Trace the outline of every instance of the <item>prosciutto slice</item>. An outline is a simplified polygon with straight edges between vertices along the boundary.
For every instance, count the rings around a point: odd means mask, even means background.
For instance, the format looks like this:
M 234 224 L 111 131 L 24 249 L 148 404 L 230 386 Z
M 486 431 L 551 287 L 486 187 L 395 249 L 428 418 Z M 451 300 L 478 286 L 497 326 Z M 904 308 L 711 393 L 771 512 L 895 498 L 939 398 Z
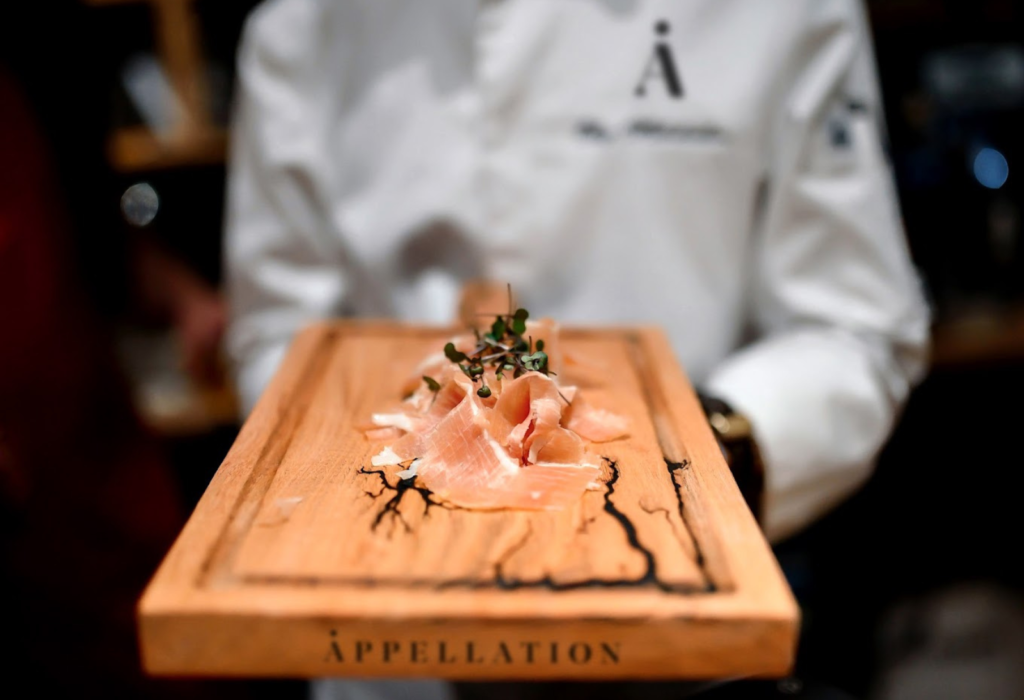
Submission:
M 416 372 L 431 372 L 441 388 L 435 392 L 422 383 L 396 410 L 374 414 L 367 438 L 388 443 L 371 461 L 374 466 L 403 465 L 403 477 L 416 479 L 418 483 L 452 505 L 474 509 L 561 509 L 573 504 L 600 476 L 600 460 L 589 448 L 590 443 L 614 440 L 627 434 L 627 423 L 621 416 L 589 405 L 574 386 L 560 386 L 552 375 L 534 371 L 499 378 L 492 367 L 475 383 L 444 356 L 427 358 Z M 530 330 L 543 335 L 548 356 L 561 361 L 554 324 L 544 320 Z M 485 398 L 478 396 L 479 381 L 485 381 L 492 394 Z M 462 337 L 454 341 L 459 348 L 473 343 Z

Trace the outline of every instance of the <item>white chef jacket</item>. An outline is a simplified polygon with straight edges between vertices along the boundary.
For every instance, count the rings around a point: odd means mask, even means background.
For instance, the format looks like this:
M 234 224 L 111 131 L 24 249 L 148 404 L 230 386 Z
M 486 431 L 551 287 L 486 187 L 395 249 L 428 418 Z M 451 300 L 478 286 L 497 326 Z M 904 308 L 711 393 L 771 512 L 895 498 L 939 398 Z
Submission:
M 530 313 L 578 324 L 651 322 L 662 324 L 693 382 L 749 416 L 767 464 L 764 527 L 773 541 L 794 533 L 861 485 L 926 359 L 929 314 L 906 249 L 889 169 L 881 145 L 879 96 L 863 8 L 851 0 L 270 0 L 253 13 L 244 31 L 230 162 L 226 255 L 231 313 L 228 342 L 244 407 L 251 408 L 298 330 L 315 319 L 340 314 L 432 322 L 452 321 L 460 285 L 473 277 L 509 281 Z

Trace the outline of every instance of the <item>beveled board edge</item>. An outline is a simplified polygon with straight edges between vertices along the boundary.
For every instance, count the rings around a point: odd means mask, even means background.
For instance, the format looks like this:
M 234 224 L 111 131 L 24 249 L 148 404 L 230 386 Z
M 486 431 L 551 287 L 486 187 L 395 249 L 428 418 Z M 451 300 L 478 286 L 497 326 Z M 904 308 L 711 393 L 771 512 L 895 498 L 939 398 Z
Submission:
M 260 614 L 148 615 L 142 622 L 142 635 L 152 641 L 148 671 L 155 674 L 179 675 L 186 667 L 190 676 L 331 677 L 414 677 L 456 680 L 537 679 L 607 679 L 634 680 L 757 677 L 782 677 L 791 671 L 792 658 L 776 651 L 792 636 L 792 620 L 732 619 L 726 629 L 720 619 L 689 620 L 685 635 L 679 634 L 678 620 L 576 620 L 526 619 L 497 623 L 464 622 L 448 620 L 349 620 L 300 615 L 283 618 Z M 207 631 L 199 637 L 194 632 L 200 627 Z

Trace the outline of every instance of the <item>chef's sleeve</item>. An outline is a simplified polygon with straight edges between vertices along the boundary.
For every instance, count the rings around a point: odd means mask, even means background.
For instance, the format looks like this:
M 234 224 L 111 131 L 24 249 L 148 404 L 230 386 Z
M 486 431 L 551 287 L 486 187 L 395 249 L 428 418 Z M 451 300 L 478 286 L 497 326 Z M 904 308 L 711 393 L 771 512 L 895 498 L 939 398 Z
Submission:
M 226 343 L 244 413 L 249 412 L 282 359 L 294 334 L 309 322 L 335 314 L 345 295 L 346 277 L 338 244 L 332 241 L 319 194 L 323 185 L 317 142 L 316 69 L 312 62 L 315 53 L 302 43 L 316 33 L 305 3 L 273 3 L 257 9 L 247 22 L 238 58 L 238 75 L 230 150 L 225 228 L 225 267 L 230 313 Z
M 753 238 L 750 320 L 757 340 L 736 352 L 713 372 L 705 388 L 750 418 L 766 466 L 762 521 L 769 539 L 778 541 L 800 530 L 856 490 L 867 478 L 913 384 L 921 377 L 927 364 L 929 312 L 907 250 L 889 166 L 882 147 L 882 115 L 870 39 L 861 5 L 852 1 L 814 3 L 818 12 L 794 63 L 800 65 L 781 99 Z

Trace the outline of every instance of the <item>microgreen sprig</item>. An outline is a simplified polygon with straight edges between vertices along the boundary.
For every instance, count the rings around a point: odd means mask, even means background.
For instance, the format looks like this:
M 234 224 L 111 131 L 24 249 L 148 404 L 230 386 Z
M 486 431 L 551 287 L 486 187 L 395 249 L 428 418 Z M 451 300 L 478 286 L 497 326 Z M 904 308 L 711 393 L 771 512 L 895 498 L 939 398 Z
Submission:
M 424 375 L 422 378 L 425 383 L 432 394 L 431 406 L 432 408 L 437 399 L 441 386 L 434 378 Z
M 549 358 L 544 349 L 544 341 L 538 338 L 536 345 L 531 337 L 524 337 L 529 313 L 524 307 L 512 311 L 510 288 L 509 292 L 510 306 L 508 314 L 496 314 L 488 332 L 482 334 L 479 329 L 474 329 L 477 344 L 472 352 L 466 353 L 458 350 L 453 343 L 448 343 L 443 350 L 447 359 L 458 365 L 461 371 L 475 383 L 479 381 L 481 385 L 476 392 L 479 397 L 488 398 L 492 393 L 485 380 L 485 371 L 488 366 L 494 368 L 498 379 L 502 379 L 507 372 L 518 378 L 530 370 L 553 376 L 549 369 Z

